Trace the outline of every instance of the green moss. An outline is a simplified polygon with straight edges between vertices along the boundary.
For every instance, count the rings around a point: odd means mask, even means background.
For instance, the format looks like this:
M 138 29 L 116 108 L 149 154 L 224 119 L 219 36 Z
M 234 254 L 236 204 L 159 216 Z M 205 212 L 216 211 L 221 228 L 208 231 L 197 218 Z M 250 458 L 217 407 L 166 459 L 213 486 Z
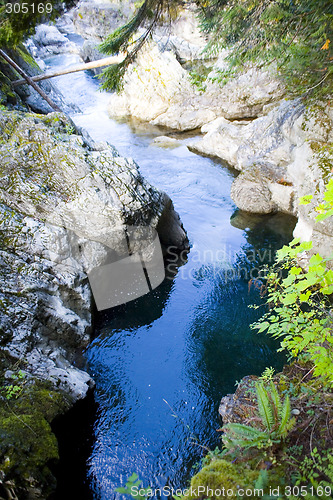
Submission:
M 333 143 L 324 143 L 316 141 L 311 141 L 310 146 L 314 154 L 314 158 L 316 159 L 318 167 L 320 168 L 325 184 L 331 178 L 333 169 Z
M 10 80 L 1 72 L 0 73 L 0 104 L 4 104 L 8 103 L 15 104 L 17 101 L 17 95 L 12 91 L 11 84 Z
M 16 51 L 21 58 L 30 66 L 40 71 L 40 68 L 36 61 L 34 59 L 24 46 L 22 44 L 16 48 Z
M 84 162 L 84 152 L 74 141 L 70 142 L 70 137 L 75 129 L 71 120 L 61 113 L 54 113 L 47 116 L 28 113 L 17 113 L 1 110 L 0 115 L 1 152 L 0 171 L 2 178 L 1 187 L 7 199 L 9 194 L 16 199 L 27 200 L 33 204 L 42 215 L 44 209 L 50 205 L 54 199 L 61 199 L 67 202 L 75 193 L 76 185 L 64 181 L 64 173 L 70 177 L 70 172 L 74 171 L 72 177 L 75 178 L 75 171 L 80 161 Z
M 61 393 L 52 390 L 50 383 L 36 379 L 29 375 L 17 376 L 18 368 L 13 373 L 11 378 L 0 376 L 0 397 L 2 401 L 0 408 L 0 469 L 4 482 L 13 481 L 16 492 L 27 490 L 32 483 L 43 485 L 45 498 L 55 486 L 55 480 L 49 468 L 50 464 L 59 459 L 57 441 L 50 424 L 55 417 L 69 409 L 71 402 L 68 397 Z M 1 365 L 2 373 L 9 362 L 2 353 Z M 17 387 L 18 391 L 8 390 Z
M 183 498 L 188 499 L 193 499 L 201 497 L 208 498 L 215 500 L 225 499 L 226 497 L 233 498 L 237 498 L 237 489 L 246 487 L 253 488 L 259 474 L 259 470 L 251 470 L 245 463 L 238 465 L 223 459 L 213 459 L 211 463 L 205 466 L 192 478 L 189 493 Z M 233 491 L 233 495 L 227 495 L 227 490 Z M 205 489 L 204 493 L 202 488 Z

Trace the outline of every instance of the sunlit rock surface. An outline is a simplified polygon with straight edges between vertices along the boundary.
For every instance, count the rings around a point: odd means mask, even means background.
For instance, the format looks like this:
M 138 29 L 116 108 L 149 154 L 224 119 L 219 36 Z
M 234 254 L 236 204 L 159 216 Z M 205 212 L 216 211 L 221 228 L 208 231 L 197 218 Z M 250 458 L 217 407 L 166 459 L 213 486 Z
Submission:
M 126 71 L 123 88 L 120 93 L 111 95 L 109 110 L 111 116 L 116 118 L 133 117 L 158 125 L 182 131 L 196 129 L 221 116 L 230 119 L 244 119 L 254 118 L 261 114 L 265 105 L 281 97 L 283 90 L 281 83 L 273 77 L 271 72 L 254 69 L 250 69 L 243 75 L 230 81 L 223 88 L 217 83 L 209 81 L 205 92 L 201 92 L 191 83 L 189 74 L 177 60 L 176 55 L 170 51 L 164 50 L 152 43 L 142 50 L 137 59 Z M 213 75 L 222 64 L 220 59 L 212 70 Z

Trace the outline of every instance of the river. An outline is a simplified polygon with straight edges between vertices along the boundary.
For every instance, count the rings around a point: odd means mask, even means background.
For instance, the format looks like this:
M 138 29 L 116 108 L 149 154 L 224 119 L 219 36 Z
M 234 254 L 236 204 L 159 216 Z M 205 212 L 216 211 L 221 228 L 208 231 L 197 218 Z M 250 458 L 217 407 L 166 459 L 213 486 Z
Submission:
M 135 159 L 142 173 L 150 182 L 170 195 L 187 231 L 191 246 L 187 261 L 178 270 L 176 275 L 167 279 L 154 291 L 137 300 L 99 314 L 93 341 L 85 354 L 89 371 L 96 381 L 95 398 L 98 404 L 91 454 L 88 460 L 89 496 L 95 500 L 111 500 L 115 497 L 114 488 L 125 484 L 127 477 L 136 472 L 146 485 L 157 487 L 169 486 L 174 488 L 186 486 L 195 466 L 209 449 L 213 450 L 220 442 L 218 408 L 222 396 L 235 390 L 236 381 L 249 374 L 260 374 L 267 365 L 280 369 L 284 358 L 276 353 L 276 346 L 272 340 L 251 330 L 250 325 L 262 313 L 248 307 L 251 303 L 260 303 L 259 291 L 249 285 L 252 270 L 272 261 L 275 249 L 290 240 L 294 219 L 277 214 L 270 216 L 252 216 L 239 212 L 230 198 L 230 187 L 236 173 L 220 162 L 191 153 L 186 146 L 189 136 L 176 134 L 181 141 L 180 147 L 165 150 L 152 145 L 153 138 L 167 132 L 144 124 L 118 123 L 107 116 L 108 93 L 99 91 L 97 81 L 90 74 L 82 72 L 54 79 L 62 92 L 83 111 L 72 116 L 76 123 L 88 130 L 94 140 L 106 140 L 115 146 L 121 154 Z M 77 55 L 60 55 L 48 59 L 46 63 L 54 68 L 74 64 Z

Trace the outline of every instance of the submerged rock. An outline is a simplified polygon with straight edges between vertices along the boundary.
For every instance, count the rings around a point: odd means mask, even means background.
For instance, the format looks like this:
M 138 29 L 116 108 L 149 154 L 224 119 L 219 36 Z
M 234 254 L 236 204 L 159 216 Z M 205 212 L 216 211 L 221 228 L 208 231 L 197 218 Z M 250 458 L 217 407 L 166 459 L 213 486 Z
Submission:
M 166 136 L 159 136 L 155 138 L 151 144 L 151 145 L 160 147 L 169 148 L 173 148 L 178 147 L 182 144 L 181 143 L 180 141 L 174 138 Z

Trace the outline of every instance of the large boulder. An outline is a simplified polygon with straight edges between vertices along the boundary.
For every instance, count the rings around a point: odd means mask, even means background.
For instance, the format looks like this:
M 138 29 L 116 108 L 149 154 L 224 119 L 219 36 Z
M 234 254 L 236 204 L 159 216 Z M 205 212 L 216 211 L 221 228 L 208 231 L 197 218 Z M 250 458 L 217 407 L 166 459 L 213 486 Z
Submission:
M 2 228 L 1 272 L 0 277 L 2 296 L 0 302 L 1 331 L 9 338 L 4 345 L 12 357 L 25 359 L 29 371 L 34 375 L 48 380 L 77 398 L 82 397 L 91 383 L 90 377 L 73 365 L 79 351 L 88 344 L 91 327 L 93 303 L 87 277 L 90 270 L 106 261 L 109 256 L 123 247 L 125 225 L 148 225 L 157 229 L 163 246 L 173 245 L 181 250 L 188 247 L 188 241 L 182 225 L 169 197 L 155 189 L 143 179 L 134 161 L 121 157 L 114 148 L 106 143 L 95 144 L 88 137 L 84 138 L 65 115 L 58 113 L 40 115 L 0 110 L 1 143 L 0 148 L 0 193 Z
M 177 61 L 174 55 L 169 52 L 161 53 L 156 44 L 148 44 L 140 52 L 135 63 L 130 65 L 125 74 L 123 90 L 120 94 L 113 94 L 110 99 L 109 112 L 112 117 L 120 118 L 125 117 L 133 117 L 145 121 L 152 121 L 167 111 L 171 104 L 176 100 L 179 93 L 184 91 L 191 92 L 191 88 L 187 73 Z

